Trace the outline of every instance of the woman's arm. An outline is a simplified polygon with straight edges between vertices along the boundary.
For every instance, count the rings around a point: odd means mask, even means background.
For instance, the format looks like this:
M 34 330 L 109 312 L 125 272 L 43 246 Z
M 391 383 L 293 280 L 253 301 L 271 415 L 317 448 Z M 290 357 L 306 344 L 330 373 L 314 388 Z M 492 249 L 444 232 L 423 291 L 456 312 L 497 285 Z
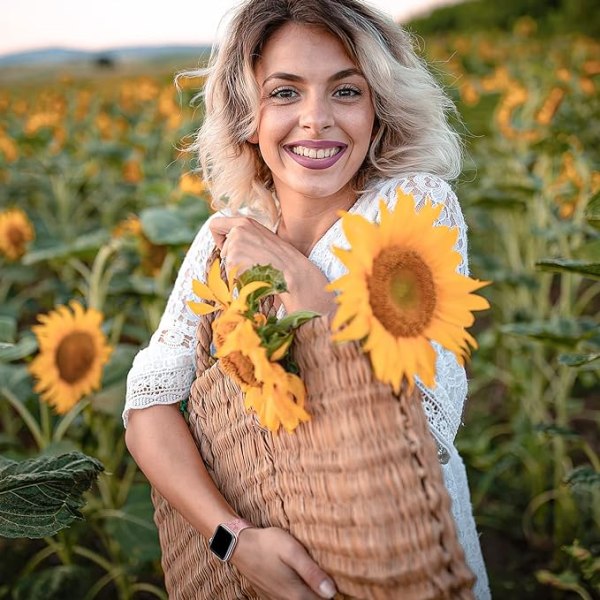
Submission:
M 176 404 L 158 405 L 144 409 L 131 411 L 126 436 L 127 447 L 139 466 L 153 486 L 184 518 L 207 539 L 212 535 L 218 524 L 233 520 L 237 515 L 218 490 L 206 469 L 188 428 Z M 233 563 L 265 597 L 277 600 L 332 598 L 335 594 L 335 585 L 310 557 L 302 545 L 284 530 L 277 528 L 250 528 L 242 531 L 232 558 Z

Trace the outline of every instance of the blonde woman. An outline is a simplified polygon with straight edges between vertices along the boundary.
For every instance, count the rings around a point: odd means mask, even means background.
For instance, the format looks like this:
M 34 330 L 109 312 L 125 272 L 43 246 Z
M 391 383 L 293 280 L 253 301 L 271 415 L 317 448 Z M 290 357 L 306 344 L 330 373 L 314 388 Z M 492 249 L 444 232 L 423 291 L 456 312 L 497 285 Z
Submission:
M 147 347 L 138 354 L 130 373 L 124 417 L 127 447 L 156 490 L 205 538 L 211 538 L 221 524 L 241 529 L 231 556 L 226 556 L 263 597 L 273 599 L 333 598 L 336 585 L 291 535 L 278 528 L 247 527 L 214 486 L 178 406 L 188 396 L 194 376 L 194 343 L 197 318 L 185 304 L 193 298 L 192 279 L 205 280 L 206 262 L 216 244 L 227 264 L 235 264 L 241 271 L 255 264 L 270 264 L 283 272 L 290 291 L 277 298 L 279 314 L 305 308 L 323 313 L 334 311 L 333 295 L 325 291 L 325 284 L 343 274 L 343 267 L 329 249 L 344 242 L 337 211 L 347 209 L 375 221 L 378 217 L 377 198 L 383 197 L 392 207 L 398 185 L 421 202 L 427 197 L 443 205 L 440 222 L 459 229 L 457 249 L 463 257 L 459 272 L 468 273 L 466 227 L 457 199 L 448 184 L 461 170 L 461 145 L 456 133 L 449 126 L 445 115 L 454 107 L 415 53 L 409 36 L 387 16 L 356 0 L 248 0 L 236 10 L 221 46 L 215 50 L 208 69 L 204 97 L 207 114 L 194 144 L 217 211 L 200 230 L 182 266 L 159 327 Z M 472 514 L 465 468 L 453 444 L 460 421 L 467 388 L 465 373 L 452 354 L 437 346 L 437 375 L 434 389 L 419 384 L 430 428 L 436 440 L 459 538 L 476 579 L 475 594 L 478 599 L 489 598 L 488 584 Z M 185 565 L 164 563 L 167 589 L 174 589 L 174 582 Z M 195 591 L 181 597 L 210 598 L 197 581 Z

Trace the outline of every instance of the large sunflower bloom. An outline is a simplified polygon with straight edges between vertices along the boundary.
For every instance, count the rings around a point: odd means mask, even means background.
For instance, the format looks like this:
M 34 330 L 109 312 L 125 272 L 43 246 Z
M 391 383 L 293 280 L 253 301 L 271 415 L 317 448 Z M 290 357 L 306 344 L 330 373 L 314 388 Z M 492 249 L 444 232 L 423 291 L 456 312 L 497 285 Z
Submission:
M 381 224 L 371 223 L 359 215 L 345 213 L 342 218 L 342 225 L 351 249 L 332 248 L 334 253 L 348 269 L 348 273 L 328 285 L 328 289 L 339 292 L 336 301 L 339 306 L 332 323 L 335 341 L 363 340 L 363 349 L 369 353 L 375 376 L 381 381 L 391 384 L 397 394 L 404 378 L 412 390 L 416 374 L 427 387 L 434 387 L 436 355 L 430 341 L 434 340 L 454 353 L 461 365 L 470 352 L 469 345 L 476 348 L 476 341 L 465 329 L 473 324 L 474 318 L 471 311 L 489 308 L 488 301 L 472 292 L 488 284 L 456 273 L 461 257 L 454 248 L 458 234 L 458 229 L 434 225 L 442 209 L 442 204 L 435 207 L 428 200 L 418 213 L 415 209 L 414 198 L 398 189 L 396 209 L 391 213 L 384 202 L 380 201 Z
M 19 209 L 10 209 L 0 213 L 0 253 L 4 254 L 10 261 L 15 261 L 25 254 L 27 245 L 35 236 L 35 231 L 30 221 L 25 213 Z
M 37 316 L 41 324 L 32 328 L 38 340 L 39 353 L 28 368 L 37 381 L 34 390 L 40 394 L 41 399 L 53 406 L 58 413 L 62 414 L 67 412 L 85 395 L 99 388 L 103 366 L 108 360 L 111 350 L 101 329 L 103 314 L 94 309 L 84 310 L 79 303 L 72 301 L 69 309 L 65 306 L 60 306 L 46 315 Z

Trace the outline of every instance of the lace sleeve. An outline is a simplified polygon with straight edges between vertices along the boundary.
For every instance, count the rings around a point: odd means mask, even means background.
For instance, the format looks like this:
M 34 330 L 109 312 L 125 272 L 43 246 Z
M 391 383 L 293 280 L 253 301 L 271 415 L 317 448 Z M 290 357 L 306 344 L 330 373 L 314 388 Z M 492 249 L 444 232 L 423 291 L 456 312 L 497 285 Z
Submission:
M 465 369 L 458 363 L 453 353 L 445 349 L 436 342 L 431 342 L 437 355 L 435 386 L 429 389 L 417 378 L 417 385 L 422 393 L 424 410 L 427 416 L 430 428 L 438 444 L 438 454 L 441 463 L 447 463 L 452 452 L 454 440 L 460 425 L 467 392 L 467 381 Z M 413 194 L 418 210 L 422 205 L 426 198 L 430 198 L 434 205 L 442 204 L 444 207 L 441 212 L 437 224 L 459 229 L 455 249 L 461 254 L 462 260 L 457 269 L 462 275 L 468 275 L 467 228 L 457 197 L 446 182 L 436 176 L 418 173 L 389 183 L 380 191 L 391 208 L 396 202 L 395 191 L 398 184 L 404 191 Z
M 214 245 L 213 239 L 208 227 L 209 219 L 199 231 L 184 260 L 157 330 L 153 335 L 147 347 L 138 352 L 128 375 L 126 399 L 123 415 L 123 421 L 126 428 L 130 410 L 145 408 L 152 405 L 176 403 L 188 397 L 195 371 L 195 331 L 198 317 L 187 307 L 187 300 L 193 299 L 191 283 L 194 278 L 204 281 L 206 264 Z

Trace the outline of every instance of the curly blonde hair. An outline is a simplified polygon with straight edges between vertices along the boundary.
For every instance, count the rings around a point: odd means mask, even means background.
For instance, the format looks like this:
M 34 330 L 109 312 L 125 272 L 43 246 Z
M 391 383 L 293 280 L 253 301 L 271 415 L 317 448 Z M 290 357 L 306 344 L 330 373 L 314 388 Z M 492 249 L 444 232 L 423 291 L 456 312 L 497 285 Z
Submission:
M 447 114 L 456 108 L 415 51 L 410 35 L 383 13 L 356 0 L 246 0 L 235 10 L 220 47 L 213 48 L 208 67 L 182 73 L 178 76 L 206 77 L 204 91 L 196 97 L 204 98 L 205 110 L 204 121 L 188 149 L 198 154 L 201 170 L 213 196 L 213 207 L 233 213 L 251 214 L 264 222 L 275 224 L 279 215 L 270 171 L 262 159 L 256 145 L 248 141 L 257 130 L 260 95 L 254 68 L 267 42 L 278 29 L 288 23 L 316 26 L 336 36 L 364 75 L 371 89 L 378 128 L 354 183 L 357 190 L 365 188 L 381 177 L 395 177 L 414 171 L 428 172 L 446 179 L 456 178 L 461 171 L 462 149 L 460 138 L 448 123 Z

